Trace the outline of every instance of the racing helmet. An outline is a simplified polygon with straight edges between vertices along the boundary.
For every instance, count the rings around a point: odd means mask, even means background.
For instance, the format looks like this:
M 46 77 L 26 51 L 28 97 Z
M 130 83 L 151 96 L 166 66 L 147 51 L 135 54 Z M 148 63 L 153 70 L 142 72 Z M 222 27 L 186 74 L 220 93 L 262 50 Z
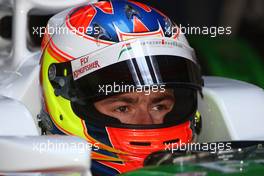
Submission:
M 91 4 L 86 4 L 66 10 L 53 16 L 48 23 L 42 43 L 42 50 L 40 80 L 43 98 L 43 109 L 39 116 L 41 129 L 43 133 L 74 135 L 86 139 L 92 146 L 92 171 L 94 175 L 114 175 L 139 168 L 144 165 L 144 160 L 149 154 L 161 150 L 165 150 L 168 144 L 181 143 L 187 143 L 191 141 L 194 133 L 192 123 L 197 111 L 197 94 L 201 91 L 202 83 L 199 64 L 197 62 L 194 51 L 189 45 L 185 37 L 181 34 L 179 29 L 166 15 L 154 8 L 139 2 L 128 0 L 114 0 L 110 1 L 101 1 Z M 95 107 L 94 103 L 112 96 L 129 92 L 133 92 L 139 88 L 146 87 L 148 91 L 154 86 L 162 86 L 166 89 L 172 90 L 175 98 L 175 103 L 171 111 L 166 114 L 162 123 L 158 124 L 126 124 L 115 118 L 102 113 Z M 100 89 L 107 85 L 112 85 L 111 91 L 106 92 Z M 132 89 L 119 91 L 126 85 L 132 85 Z M 114 87 L 119 87 L 118 91 L 114 91 Z

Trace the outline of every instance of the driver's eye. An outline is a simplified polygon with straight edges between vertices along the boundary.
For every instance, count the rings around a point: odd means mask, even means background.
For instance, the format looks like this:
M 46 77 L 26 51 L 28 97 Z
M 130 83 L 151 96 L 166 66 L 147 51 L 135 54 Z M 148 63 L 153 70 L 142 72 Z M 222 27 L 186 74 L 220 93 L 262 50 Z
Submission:
M 157 105 L 152 108 L 154 111 L 159 111 L 166 110 L 169 108 L 167 106 L 163 105 Z
M 114 110 L 117 112 L 123 113 L 126 112 L 128 112 L 128 106 L 121 106 L 117 108 Z

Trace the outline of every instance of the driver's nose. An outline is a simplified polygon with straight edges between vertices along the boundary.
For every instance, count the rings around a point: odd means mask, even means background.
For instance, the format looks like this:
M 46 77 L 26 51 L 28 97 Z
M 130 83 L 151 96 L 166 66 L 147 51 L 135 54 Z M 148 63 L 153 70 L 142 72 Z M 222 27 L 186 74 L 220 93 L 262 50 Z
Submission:
M 154 124 L 154 121 L 151 115 L 147 109 L 148 108 L 137 108 L 135 115 L 134 115 L 132 123 L 134 124 L 138 124 L 147 125 Z

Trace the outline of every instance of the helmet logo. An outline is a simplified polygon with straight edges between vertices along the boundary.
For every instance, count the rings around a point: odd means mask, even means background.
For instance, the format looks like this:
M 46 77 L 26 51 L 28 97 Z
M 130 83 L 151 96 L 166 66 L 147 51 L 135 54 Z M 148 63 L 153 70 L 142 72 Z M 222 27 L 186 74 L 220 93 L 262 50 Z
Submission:
M 123 53 L 132 49 L 132 48 L 130 44 L 130 43 L 126 44 L 123 45 L 121 50 L 119 54 L 118 60 L 119 60 Z
M 140 18 L 141 18 L 139 12 L 129 5 L 126 5 L 125 10 L 126 15 L 128 19 L 131 19 L 135 16 L 139 17 Z

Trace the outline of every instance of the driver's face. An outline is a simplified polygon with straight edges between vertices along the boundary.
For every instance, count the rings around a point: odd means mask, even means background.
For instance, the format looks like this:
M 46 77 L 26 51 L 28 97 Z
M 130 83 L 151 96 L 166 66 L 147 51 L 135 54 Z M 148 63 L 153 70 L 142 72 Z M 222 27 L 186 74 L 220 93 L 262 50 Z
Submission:
M 119 119 L 122 123 L 129 124 L 136 124 L 140 125 L 153 124 L 159 124 L 163 123 L 163 120 L 166 114 L 171 111 L 174 105 L 175 101 L 173 90 L 167 90 L 164 92 L 151 92 L 148 96 L 143 92 L 137 93 L 139 92 L 127 93 L 121 94 L 104 99 L 95 103 L 95 106 L 98 111 L 106 115 Z

